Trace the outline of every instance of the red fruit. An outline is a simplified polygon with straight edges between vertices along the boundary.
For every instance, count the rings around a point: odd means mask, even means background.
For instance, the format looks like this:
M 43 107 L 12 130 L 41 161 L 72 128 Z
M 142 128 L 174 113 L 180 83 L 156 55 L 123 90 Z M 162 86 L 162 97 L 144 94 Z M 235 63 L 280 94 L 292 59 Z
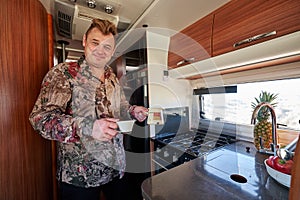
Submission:
M 293 162 L 292 160 L 286 161 L 285 161 L 277 156 L 275 156 L 275 158 L 273 160 L 273 168 L 283 173 L 287 174 L 291 174 L 292 166 L 293 166 Z
M 267 160 L 266 162 L 270 167 L 274 168 L 273 164 L 274 165 L 273 163 L 274 157 L 275 156 L 270 156 Z
M 286 162 L 285 166 L 287 170 L 287 174 L 291 174 L 292 169 L 294 161 L 293 163 L 293 160 L 290 160 L 286 161 Z

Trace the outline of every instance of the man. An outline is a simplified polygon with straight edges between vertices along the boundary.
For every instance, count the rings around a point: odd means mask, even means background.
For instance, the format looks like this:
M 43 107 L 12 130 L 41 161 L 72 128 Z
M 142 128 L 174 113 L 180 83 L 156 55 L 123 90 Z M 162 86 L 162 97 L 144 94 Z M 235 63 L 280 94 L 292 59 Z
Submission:
M 117 130 L 117 126 L 116 122 L 120 119 L 134 118 L 142 122 L 147 116 L 147 109 L 141 106 L 130 106 L 126 100 L 118 80 L 112 70 L 107 64 L 110 60 L 115 50 L 115 42 L 116 28 L 114 24 L 106 20 L 94 19 L 91 25 L 83 37 L 83 43 L 85 54 L 78 62 L 60 63 L 48 72 L 44 79 L 41 87 L 41 91 L 30 116 L 30 121 L 34 129 L 38 131 L 44 138 L 58 141 L 58 163 L 57 176 L 60 181 L 60 192 L 63 199 L 75 199 L 100 200 L 100 190 L 105 194 L 106 199 L 125 199 L 122 193 L 123 187 L 119 182 L 125 170 L 125 156 L 123 144 L 123 136 Z

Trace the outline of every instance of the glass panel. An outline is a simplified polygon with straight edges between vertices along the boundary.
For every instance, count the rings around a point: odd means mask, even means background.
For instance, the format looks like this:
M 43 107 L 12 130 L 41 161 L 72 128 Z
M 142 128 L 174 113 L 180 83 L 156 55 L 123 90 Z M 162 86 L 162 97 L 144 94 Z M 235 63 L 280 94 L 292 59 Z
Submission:
M 255 97 L 258 97 L 262 90 L 271 93 L 279 94 L 277 100 L 278 103 L 275 109 L 277 119 L 277 123 L 287 125 L 287 128 L 296 130 L 300 130 L 299 120 L 300 118 L 300 92 L 299 88 L 300 84 L 300 79 L 288 79 L 286 80 L 280 80 L 264 82 L 257 82 L 253 83 L 241 84 L 237 85 L 237 93 L 219 94 L 211 94 L 203 95 L 203 110 L 206 118 L 214 120 L 221 120 L 235 123 L 240 124 L 250 124 L 253 109 L 251 107 L 251 102 L 255 102 Z

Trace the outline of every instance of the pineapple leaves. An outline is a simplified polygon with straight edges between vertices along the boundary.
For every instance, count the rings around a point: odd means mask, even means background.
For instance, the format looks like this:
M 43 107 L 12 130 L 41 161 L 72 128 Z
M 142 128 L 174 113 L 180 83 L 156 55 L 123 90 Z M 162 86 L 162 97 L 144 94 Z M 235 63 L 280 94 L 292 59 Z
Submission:
M 278 98 L 278 94 L 275 94 L 264 91 L 261 91 L 258 98 L 255 97 L 255 102 L 252 102 L 251 104 L 251 108 L 252 106 L 253 110 L 255 109 L 257 105 L 263 102 L 269 103 L 271 106 L 275 108 L 277 106 L 277 102 L 274 101 Z M 264 107 L 260 109 L 257 116 L 257 120 L 260 121 L 264 120 L 268 120 L 270 114 L 267 107 Z

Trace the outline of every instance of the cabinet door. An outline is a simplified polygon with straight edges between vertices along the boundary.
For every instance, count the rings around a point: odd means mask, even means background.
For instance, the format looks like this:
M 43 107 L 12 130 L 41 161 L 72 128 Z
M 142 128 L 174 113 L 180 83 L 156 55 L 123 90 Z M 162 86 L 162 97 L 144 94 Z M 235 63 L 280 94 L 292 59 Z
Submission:
M 300 0 L 233 0 L 222 7 L 215 12 L 214 26 L 213 31 L 213 56 L 215 56 L 239 49 L 244 47 L 262 42 L 300 30 Z M 247 38 L 251 38 L 247 42 Z M 235 43 L 237 46 L 233 47 Z
M 190 63 L 208 58 L 211 56 L 211 44 L 212 30 L 213 16 L 212 14 L 203 18 L 191 25 L 186 28 L 182 31 L 178 33 L 171 37 L 170 41 L 168 59 L 168 64 L 169 68 L 176 68 Z

